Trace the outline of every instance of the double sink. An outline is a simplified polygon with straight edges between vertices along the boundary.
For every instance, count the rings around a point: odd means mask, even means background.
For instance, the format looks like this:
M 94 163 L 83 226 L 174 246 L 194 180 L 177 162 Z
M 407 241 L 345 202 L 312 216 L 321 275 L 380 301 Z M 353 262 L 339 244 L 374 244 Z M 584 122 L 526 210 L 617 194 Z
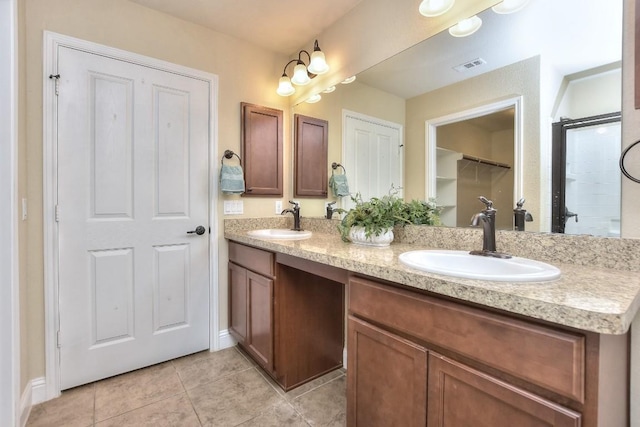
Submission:
M 538 282 L 551 281 L 559 278 L 561 274 L 559 269 L 549 264 L 525 258 L 515 257 L 505 259 L 483 256 L 473 255 L 466 251 L 448 250 L 416 250 L 402 253 L 398 257 L 400 262 L 405 265 L 422 271 L 455 277 L 479 280 L 514 282 Z M 247 234 L 252 237 L 274 240 L 301 240 L 310 238 L 313 233 L 307 230 L 299 231 L 284 229 L 262 229 L 249 231 Z

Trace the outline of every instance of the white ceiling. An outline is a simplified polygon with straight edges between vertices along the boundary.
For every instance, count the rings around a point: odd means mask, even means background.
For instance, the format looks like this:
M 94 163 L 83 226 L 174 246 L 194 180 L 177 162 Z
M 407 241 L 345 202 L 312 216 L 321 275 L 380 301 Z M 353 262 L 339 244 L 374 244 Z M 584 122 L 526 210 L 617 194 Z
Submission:
M 475 34 L 465 38 L 454 38 L 445 31 L 409 49 L 358 75 L 358 81 L 405 98 L 410 98 L 540 54 L 546 64 L 554 67 L 564 76 L 621 60 L 622 50 L 622 0 L 532 0 L 522 11 L 508 15 L 498 15 L 489 9 L 481 14 L 483 25 Z M 462 72 L 455 71 L 453 67 L 480 57 L 488 62 L 484 65 Z
M 363 0 L 130 0 L 136 3 L 247 41 L 269 50 L 288 55 L 298 50 L 303 42 L 311 40 Z

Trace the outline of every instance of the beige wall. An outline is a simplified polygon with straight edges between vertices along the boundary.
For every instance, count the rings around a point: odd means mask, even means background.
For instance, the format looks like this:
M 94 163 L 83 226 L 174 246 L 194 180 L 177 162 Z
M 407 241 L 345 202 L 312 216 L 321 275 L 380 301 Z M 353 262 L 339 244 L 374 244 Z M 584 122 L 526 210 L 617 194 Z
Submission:
M 622 86 L 622 69 L 615 69 L 598 75 L 571 81 L 568 85 L 563 100 L 557 113 L 557 119 L 564 117 L 575 119 L 603 114 L 620 111 L 622 107 L 622 91 L 619 90 Z
M 529 59 L 407 100 L 406 113 L 406 142 L 405 165 L 406 175 L 413 177 L 406 185 L 405 196 L 409 198 L 425 198 L 425 122 L 439 117 L 521 95 L 523 99 L 523 155 L 526 160 L 523 165 L 524 191 L 528 207 L 534 218 L 539 218 L 540 194 L 539 186 L 540 176 L 540 100 L 539 80 L 540 72 L 540 61 L 538 56 Z M 536 223 L 531 223 L 527 229 L 537 230 Z
M 29 202 L 29 215 L 25 234 L 21 234 L 21 262 L 25 262 L 21 283 L 22 314 L 23 318 L 23 381 L 44 375 L 43 233 L 42 217 L 43 186 L 42 181 L 42 84 L 43 70 L 42 57 L 43 31 L 47 30 L 129 51 L 219 75 L 218 120 L 218 152 L 216 158 L 227 148 L 240 153 L 240 102 L 244 101 L 285 110 L 288 110 L 288 99 L 277 96 L 275 92 L 277 77 L 286 58 L 236 39 L 140 6 L 125 0 L 27 0 L 20 3 L 24 6 L 21 45 L 26 48 L 26 72 L 22 67 L 21 78 L 25 81 L 27 90 L 20 99 L 26 118 L 20 143 L 21 197 L 27 197 Z M 219 237 L 220 255 L 219 270 L 221 327 L 226 329 L 226 245 L 224 239 Z M 264 214 L 264 199 L 244 199 L 245 215 L 256 216 Z M 219 195 L 218 227 L 222 230 L 222 197 Z M 285 136 L 285 152 L 289 153 L 289 137 L 288 132 Z M 288 126 L 289 115 L 285 114 L 285 126 Z M 285 175 L 290 175 L 290 170 L 285 168 Z M 285 194 L 291 190 L 285 184 Z

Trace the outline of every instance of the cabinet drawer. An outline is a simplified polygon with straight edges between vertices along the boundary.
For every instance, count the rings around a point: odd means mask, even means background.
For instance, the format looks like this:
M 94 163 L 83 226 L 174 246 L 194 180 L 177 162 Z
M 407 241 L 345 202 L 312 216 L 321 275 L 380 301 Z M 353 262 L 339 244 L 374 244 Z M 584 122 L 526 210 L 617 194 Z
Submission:
M 274 254 L 266 251 L 233 242 L 229 242 L 229 260 L 254 272 L 274 278 L 275 272 Z
M 361 278 L 351 277 L 349 291 L 349 312 L 414 337 L 427 343 L 454 351 L 462 355 L 580 402 L 584 404 L 585 386 L 585 336 L 561 331 L 427 296 L 406 290 L 386 286 Z

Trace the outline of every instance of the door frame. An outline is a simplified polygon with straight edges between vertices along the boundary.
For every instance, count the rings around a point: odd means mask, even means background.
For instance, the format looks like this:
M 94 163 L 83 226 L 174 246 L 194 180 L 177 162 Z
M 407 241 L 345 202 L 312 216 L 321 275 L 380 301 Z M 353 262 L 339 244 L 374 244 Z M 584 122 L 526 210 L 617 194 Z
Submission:
M 566 206 L 566 180 L 564 179 L 566 175 L 566 139 L 568 130 L 598 125 L 613 123 L 622 121 L 622 111 L 587 117 L 576 119 L 562 119 L 558 122 L 552 123 L 552 150 L 551 169 L 552 173 L 551 184 L 552 194 L 551 206 L 552 210 L 551 215 L 551 232 L 564 234 L 565 230 L 566 220 L 565 210 Z
M 57 182 L 57 106 L 55 90 L 56 80 L 49 77 L 57 75 L 58 51 L 59 47 L 66 47 L 167 72 L 201 80 L 209 83 L 210 90 L 209 117 L 209 224 L 209 309 L 210 351 L 219 350 L 220 344 L 218 297 L 218 222 L 214 216 L 217 212 L 217 201 L 218 181 L 215 177 L 215 159 L 218 149 L 217 133 L 218 129 L 217 117 L 218 76 L 213 74 L 130 52 L 56 33 L 44 31 L 43 66 L 43 199 L 44 266 L 45 340 L 45 401 L 57 397 L 61 394 L 60 375 L 59 350 L 57 346 L 57 333 L 59 328 L 58 275 L 59 254 L 58 249 L 58 228 L 56 220 Z
M 0 230 L 0 305 L 1 320 L 0 325 L 0 340 L 3 344 L 0 348 L 0 425 L 19 425 L 19 413 L 21 366 L 20 313 L 19 252 L 18 232 L 19 228 L 18 217 L 18 86 L 17 0 L 0 0 L 0 51 L 4 52 L 6 60 L 0 62 L 0 91 L 7 95 L 0 98 L 0 138 L 3 142 L 0 147 Z
M 518 96 L 493 102 L 469 109 L 425 121 L 425 199 L 428 200 L 432 197 L 436 197 L 436 174 L 431 172 L 436 170 L 437 127 L 443 125 L 454 123 L 490 114 L 510 108 L 515 108 L 514 123 L 514 191 L 513 198 L 514 202 L 520 199 L 523 192 L 523 178 L 522 174 L 523 160 L 523 96 Z

